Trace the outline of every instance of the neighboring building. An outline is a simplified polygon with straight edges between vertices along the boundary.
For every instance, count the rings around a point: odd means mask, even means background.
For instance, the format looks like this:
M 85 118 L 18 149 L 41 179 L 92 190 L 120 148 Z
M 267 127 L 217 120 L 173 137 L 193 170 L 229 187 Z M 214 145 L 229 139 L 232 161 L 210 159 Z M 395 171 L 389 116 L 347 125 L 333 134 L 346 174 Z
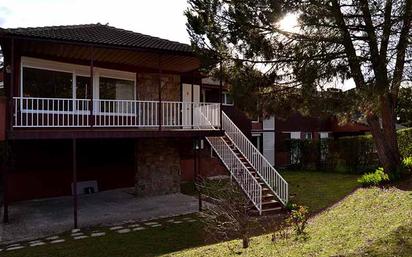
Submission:
M 222 90 L 217 90 L 217 98 L 207 93 L 207 85 L 202 85 L 198 70 L 201 64 L 189 45 L 179 43 L 99 24 L 84 25 L 7 29 L 0 29 L 0 42 L 4 57 L 5 76 L 4 81 L 6 98 L 0 101 L 0 116 L 5 118 L 0 131 L 1 139 L 9 142 L 10 159 L 2 172 L 6 190 L 4 197 L 4 220 L 8 221 L 8 206 L 10 202 L 35 198 L 70 195 L 77 199 L 77 194 L 94 192 L 124 187 L 134 187 L 137 196 L 149 196 L 179 192 L 181 180 L 223 173 L 226 167 L 259 212 L 277 210 L 287 202 L 287 184 L 262 156 L 257 156 L 253 146 L 242 132 L 250 133 L 250 124 L 242 113 L 235 112 L 229 95 L 225 95 L 222 108 L 218 100 Z M 216 155 L 212 158 L 207 150 L 197 152 L 197 148 L 208 148 L 206 141 L 210 143 Z

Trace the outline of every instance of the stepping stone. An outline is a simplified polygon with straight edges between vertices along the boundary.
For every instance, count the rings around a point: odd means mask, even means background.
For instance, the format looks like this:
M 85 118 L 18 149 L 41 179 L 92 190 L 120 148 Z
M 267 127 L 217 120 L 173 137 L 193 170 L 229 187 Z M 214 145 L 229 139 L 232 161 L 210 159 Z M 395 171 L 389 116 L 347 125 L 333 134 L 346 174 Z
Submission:
M 167 222 L 172 223 L 176 220 L 173 219 L 169 219 L 171 220 L 167 220 Z
M 15 243 L 17 244 L 12 244 L 7 246 L 7 248 L 11 248 L 21 246 L 21 244 L 19 243 Z
M 141 227 L 141 225 L 139 224 L 132 224 L 128 226 L 131 228 Z
M 98 237 L 106 235 L 106 233 L 104 232 L 95 232 L 91 234 L 91 237 Z
M 157 227 L 161 227 L 163 225 L 159 224 L 156 224 L 151 226 L 153 228 Z
M 21 246 L 16 246 L 7 248 L 6 251 L 9 251 L 16 250 L 24 248 L 24 246 L 19 245 Z
M 139 231 L 147 229 L 144 227 L 137 227 L 132 229 L 134 230 L 132 231 Z
M 81 235 L 83 236 L 79 236 L 72 238 L 75 240 L 79 240 L 84 239 L 89 237 L 85 235 Z
M 173 222 L 175 224 L 180 224 L 184 222 L 182 221 L 178 220 Z
M 109 229 L 113 231 L 114 230 L 118 230 L 123 228 L 123 226 L 116 226 L 112 227 Z
M 76 228 L 78 229 L 72 229 L 72 233 L 76 233 L 80 232 L 80 229 Z
M 193 219 L 189 219 L 191 220 L 185 220 L 188 222 L 192 223 L 193 222 L 197 222 L 197 220 Z
M 116 231 L 121 234 L 126 233 L 128 233 L 132 230 L 125 228 L 127 229 L 123 229 Z
M 143 224 L 150 226 L 160 224 L 157 222 L 147 222 Z
M 81 232 L 76 233 L 70 235 L 73 237 L 75 237 L 85 235 Z
M 54 240 L 49 243 L 54 244 L 65 242 L 65 240 L 63 239 L 56 239 L 58 240 Z
M 58 239 L 60 237 L 58 236 L 54 236 L 46 238 L 46 240 L 50 240 L 49 241 Z
M 192 220 L 192 218 L 188 217 L 186 217 L 181 220 Z
M 38 243 L 43 241 L 38 240 L 34 240 L 34 241 L 27 242 L 30 244 L 33 244 Z
M 30 247 L 32 247 L 44 245 L 47 243 L 44 242 L 36 242 L 38 243 L 34 243 L 30 244 Z

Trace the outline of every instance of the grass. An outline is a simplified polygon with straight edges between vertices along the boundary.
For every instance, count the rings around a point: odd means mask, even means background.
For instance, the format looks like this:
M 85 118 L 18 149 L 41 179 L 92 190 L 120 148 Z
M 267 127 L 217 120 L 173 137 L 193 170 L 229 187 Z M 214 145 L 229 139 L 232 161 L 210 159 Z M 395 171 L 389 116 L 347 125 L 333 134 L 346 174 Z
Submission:
M 293 171 L 286 171 L 281 173 L 289 185 L 289 191 L 294 197 L 290 199 L 294 203 L 307 206 L 312 213 L 316 213 L 325 208 L 330 206 L 352 192 L 358 185 L 357 181 L 358 175 L 317 172 Z
M 240 249 L 241 242 L 237 240 L 198 248 L 165 255 L 166 256 L 181 257 L 179 256 L 191 257 L 244 256 L 335 256 L 344 257 L 367 256 L 380 256 L 384 257 L 395 256 L 407 257 L 412 256 L 412 191 L 405 191 L 395 188 L 386 189 L 374 188 L 365 189 L 361 188 L 338 204 L 312 218 L 307 228 L 308 238 L 296 240 L 293 236 L 279 239 L 275 242 L 271 242 L 271 235 L 264 235 L 253 238 L 250 247 L 245 250 Z
M 275 243 L 271 242 L 271 235 L 264 235 L 253 238 L 249 249 L 245 250 L 239 249 L 240 241 L 234 241 L 204 246 L 201 223 L 192 223 L 172 224 L 158 228 L 151 228 L 143 231 L 120 234 L 106 230 L 107 236 L 99 238 L 90 238 L 78 241 L 69 240 L 62 244 L 41 246 L 8 252 L 1 252 L 0 256 L 13 257 L 31 256 L 36 257 L 50 257 L 54 256 L 63 257 L 101 257 L 105 256 L 118 257 L 153 256 L 196 256 L 215 257 L 220 256 L 285 256 L 344 256 L 348 257 L 361 256 L 412 256 L 412 193 L 408 187 L 401 190 L 395 188 L 384 190 L 376 188 L 366 189 L 360 189 L 331 208 L 318 214 L 311 219 L 308 228 L 309 236 L 307 240 L 281 239 Z M 308 206 L 314 211 L 318 211 L 332 205 L 354 190 L 356 186 L 356 176 L 348 175 L 311 172 L 284 172 L 285 177 L 290 185 L 290 192 L 296 195 L 293 199 L 294 202 Z M 231 251 L 234 247 L 237 253 Z

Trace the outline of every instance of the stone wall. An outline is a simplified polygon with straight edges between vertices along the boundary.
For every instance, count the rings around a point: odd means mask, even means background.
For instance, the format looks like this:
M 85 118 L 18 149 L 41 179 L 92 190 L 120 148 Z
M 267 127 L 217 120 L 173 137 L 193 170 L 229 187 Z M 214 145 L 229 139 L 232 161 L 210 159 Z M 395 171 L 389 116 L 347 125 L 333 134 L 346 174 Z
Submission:
M 153 74 L 144 73 L 138 75 L 137 90 L 138 100 L 159 100 L 158 87 L 158 74 Z M 180 75 L 174 75 L 164 74 L 161 76 L 162 82 L 162 88 L 161 90 L 162 100 L 167 101 L 181 101 L 181 94 Z
M 181 173 L 179 149 L 178 150 L 177 144 L 174 140 L 149 138 L 151 139 L 139 139 L 136 143 L 136 179 L 135 190 L 137 196 L 150 196 L 168 194 L 180 192 L 180 183 Z

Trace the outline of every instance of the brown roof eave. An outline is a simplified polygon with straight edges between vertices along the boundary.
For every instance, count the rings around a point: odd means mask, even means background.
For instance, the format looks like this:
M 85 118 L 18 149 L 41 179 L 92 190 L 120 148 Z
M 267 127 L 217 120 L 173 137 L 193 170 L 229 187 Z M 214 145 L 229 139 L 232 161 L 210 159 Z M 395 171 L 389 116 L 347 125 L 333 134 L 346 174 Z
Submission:
M 104 48 L 124 50 L 134 51 L 147 52 L 161 54 L 165 54 L 179 56 L 193 57 L 197 57 L 194 52 L 178 51 L 151 48 L 135 47 L 123 46 L 111 44 L 96 43 L 83 41 L 71 40 L 51 39 L 39 37 L 17 35 L 10 33 L 6 30 L 0 28 L 0 38 L 12 38 L 20 40 L 33 40 L 37 41 L 54 43 L 73 44 L 83 46 L 95 47 Z

